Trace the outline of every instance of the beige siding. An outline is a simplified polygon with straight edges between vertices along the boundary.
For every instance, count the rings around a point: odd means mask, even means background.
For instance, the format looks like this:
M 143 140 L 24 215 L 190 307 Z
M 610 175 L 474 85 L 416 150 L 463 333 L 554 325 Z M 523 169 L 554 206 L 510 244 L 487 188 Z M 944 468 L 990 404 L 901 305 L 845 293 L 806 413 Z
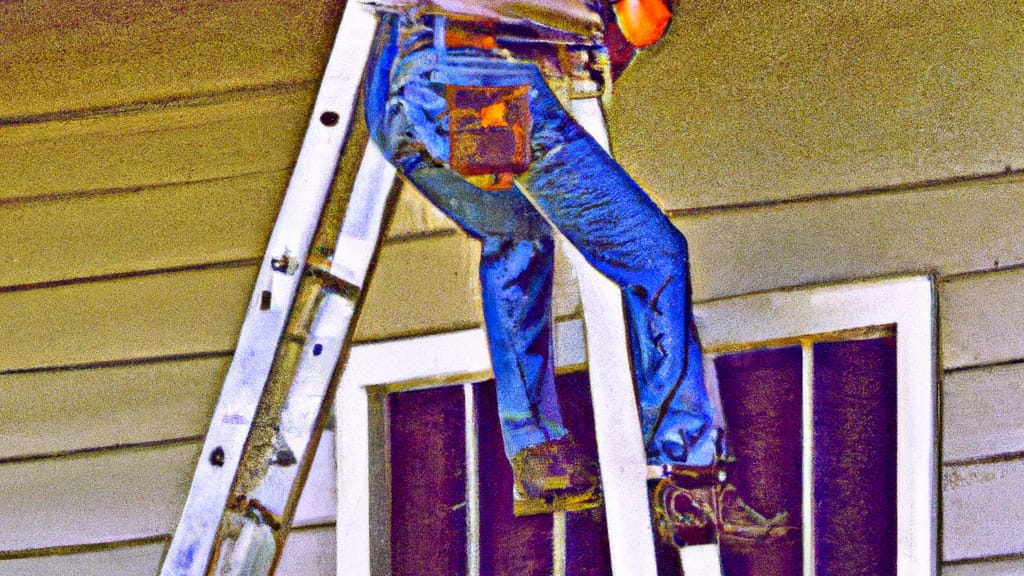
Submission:
M 109 549 L 52 554 L 25 558 L 4 560 L 0 564 L 0 570 L 6 576 L 63 576 L 69 574 L 80 576 L 131 576 L 157 574 L 166 545 L 164 542 L 128 545 Z
M 226 367 L 226 355 L 209 358 L 174 360 L 133 365 L 11 373 L 0 377 L 0 385 L 6 388 L 3 411 L 17 421 L 3 428 L 10 457 L 201 435 L 215 398 L 219 379 Z M 0 543 L 4 549 L 102 542 L 159 535 L 170 531 L 184 495 L 198 445 L 189 444 L 115 450 L 95 454 L 4 464 L 12 490 L 30 491 L 10 500 L 23 505 L 5 512 L 5 518 L 17 518 L 25 524 Z M 962 461 L 1020 452 L 1014 403 L 1020 403 L 1018 366 L 958 370 L 947 375 L 945 460 Z M 993 538 L 991 534 L 1013 534 L 1019 508 L 1005 506 L 1004 495 L 1018 484 L 1007 469 L 1020 463 L 1016 462 L 949 466 L 945 471 L 945 558 L 952 559 L 1016 552 L 1006 539 Z M 92 516 L 104 510 L 108 520 L 83 523 L 97 530 L 74 532 L 86 541 L 48 540 L 67 519 L 66 514 Z M 964 299 L 988 293 L 993 276 L 1021 277 L 1012 271 L 952 278 Z M 200 322 L 173 340 L 183 344 L 211 339 L 202 330 L 223 333 L 228 347 L 234 334 Z M 61 484 L 43 485 L 28 479 L 74 477 L 81 491 L 66 495 Z M 974 490 L 959 480 L 962 476 L 1003 483 L 995 490 Z M 942 325 L 957 325 L 954 307 L 940 304 Z M 68 349 L 79 348 L 96 330 L 82 334 Z M 109 485 L 110 474 L 133 479 L 129 483 Z M 87 317 L 89 313 L 65 307 L 68 317 Z M 132 514 L 134 523 L 112 521 L 120 514 Z M 41 289 L 4 294 L 8 297 L 46 292 Z M 967 399 L 985 389 L 983 405 Z M 89 283 L 48 289 L 59 291 L 99 284 Z M 216 275 L 238 270 L 226 269 L 195 273 Z M 166 275 L 114 281 L 121 282 L 171 277 Z M 125 299 L 126 290 L 117 290 L 115 301 Z M 64 315 L 59 313 L 51 321 L 56 328 Z M 104 532 L 103 527 L 118 526 L 118 533 Z M 165 295 L 160 288 L 139 293 Z M 43 511 L 34 508 L 40 501 L 49 503 Z M 149 505 L 152 494 L 166 495 Z M 71 298 L 58 298 L 70 307 Z
M 0 375 L 0 459 L 9 459 L 39 454 L 54 454 L 105 446 L 124 445 L 198 437 L 204 435 L 230 361 L 230 355 L 219 355 L 214 357 L 151 362 L 73 370 L 52 370 Z
M 3 560 L 1 572 L 6 576 L 64 576 L 70 574 L 77 576 L 138 576 L 142 574 L 157 574 L 167 545 L 165 541 L 151 542 L 131 543 L 110 548 L 101 546 L 91 549 L 69 551 L 64 550 L 49 554 L 15 559 Z M 295 529 L 287 540 L 277 572 L 277 576 L 304 576 L 333 573 L 336 555 L 335 533 L 333 525 Z
M 284 548 L 280 565 L 277 574 L 281 576 L 306 576 L 314 574 L 334 574 L 336 567 L 336 543 L 334 525 L 297 530 L 291 534 Z
M 266 242 L 289 175 L 288 170 L 221 179 L 199 183 L 153 187 L 125 193 L 98 194 L 57 200 L 0 205 L 0 235 L 6 240 L 0 247 L 0 258 L 19 264 L 0 271 L 0 286 L 14 286 L 63 281 L 143 270 L 159 270 L 259 257 Z
M 5 529 L 0 536 L 0 552 L 106 543 L 164 536 L 172 533 L 180 516 L 189 488 L 201 445 L 192 441 L 165 445 L 116 449 L 77 455 L 6 463 L 0 481 L 0 493 L 5 494 L 0 504 L 0 517 L 4 518 Z M 295 526 L 332 522 L 335 516 L 333 434 L 327 433 L 320 445 L 305 490 L 296 510 Z
M 628 71 L 619 85 L 611 125 L 614 146 L 624 165 L 657 193 L 670 208 L 724 205 L 889 185 L 1024 166 L 1024 129 L 1018 119 L 1024 103 L 1024 72 L 1017 63 L 1024 57 L 1024 14 L 1015 0 L 979 3 L 960 0 L 922 0 L 911 2 L 772 2 L 765 0 L 743 0 L 729 3 L 688 3 L 682 18 L 675 19 L 670 36 Z
M 942 576 L 1014 576 L 1024 573 L 1024 559 L 1015 558 L 1013 559 L 996 559 L 967 563 L 946 566 L 942 571 Z
M 941 275 L 967 273 L 1024 263 L 1024 186 L 1017 177 L 957 185 L 941 185 L 910 191 L 833 198 L 826 196 L 802 202 L 676 217 L 675 221 L 690 240 L 697 298 L 709 298 L 794 285 L 930 270 Z
M 1015 330 L 1005 329 L 973 353 L 971 332 L 1002 322 L 1009 328 L 1021 314 L 1013 290 L 1020 281 L 1017 269 L 975 276 L 970 273 L 1018 263 L 1024 256 L 1024 195 L 1014 177 L 1008 182 L 987 182 L 894 194 L 861 196 L 830 201 L 811 200 L 758 210 L 744 208 L 676 218 L 690 239 L 696 298 L 703 299 L 805 284 L 923 271 L 957 275 L 940 283 L 944 306 L 943 343 L 947 368 L 1009 360 L 1021 356 Z M 0 370 L 151 356 L 228 350 L 233 345 L 255 273 L 255 264 L 218 269 L 191 270 L 0 294 L 0 320 L 23 331 L 6 351 L 0 351 Z M 476 244 L 460 235 L 448 234 L 390 243 L 383 252 L 359 330 L 360 339 L 375 339 L 477 324 Z M 68 341 L 39 350 L 36 339 L 58 322 L 62 314 L 74 312 L 75 318 L 90 319 L 91 325 L 65 327 Z M 187 227 L 181 225 L 165 246 L 188 245 Z M 202 332 L 184 342 L 175 342 L 175 335 L 202 324 Z M 131 338 L 119 338 L 124 322 L 138 326 Z M 32 263 L 34 251 L 21 254 L 28 268 L 46 266 Z M 575 301 L 563 299 L 558 312 L 572 312 Z M 49 305 L 51 297 L 67 303 L 64 313 Z M 255 257 L 260 249 L 254 245 L 248 248 Z
M 0 323 L 11 331 L 0 351 L 0 372 L 151 357 L 226 351 L 234 347 L 255 280 L 256 263 L 244 263 L 107 279 L 22 290 L 0 291 Z M 475 247 L 459 236 L 446 235 L 415 242 L 395 242 L 386 247 L 371 285 L 359 338 L 376 338 L 478 324 L 480 316 L 477 301 Z
M 956 367 L 1014 361 L 1024 358 L 1024 336 L 1021 331 L 1024 324 L 1024 302 L 1020 297 L 1024 289 L 1024 267 L 969 277 L 957 277 L 940 285 L 944 321 L 941 333 L 943 360 L 947 367 Z
M 233 349 L 255 277 L 255 266 L 206 269 L 199 271 L 149 275 L 106 281 L 64 285 L 52 288 L 1 293 L 0 322 L 8 331 L 0 356 L 0 370 L 5 371 L 102 362 Z
M 1021 540 L 1018 527 L 1024 523 L 1024 510 L 1014 502 L 1019 496 L 1021 488 L 1021 478 L 1024 473 L 1024 461 L 1018 460 L 986 464 L 948 467 L 943 471 L 943 504 L 942 527 L 947 536 L 943 541 L 943 559 L 954 560 L 1011 554 L 1024 556 L 1024 544 Z
M 0 92 L 5 93 L 0 116 L 19 117 L 84 110 L 278 83 L 313 80 L 319 74 L 331 44 L 338 16 L 338 3 L 326 0 L 266 2 L 247 0 L 226 3 L 213 0 L 184 3 L 167 0 L 87 0 L 73 4 L 35 0 L 4 3 L 0 13 L 5 40 L 0 60 L 5 73 L 0 80 Z
M 195 442 L 156 448 L 127 449 L 110 452 L 5 464 L 0 489 L 4 496 L 0 509 L 6 528 L 0 538 L 0 550 L 14 550 L 110 542 L 151 537 L 167 533 L 178 516 L 190 483 L 191 471 L 186 463 L 196 461 L 199 447 Z
M 154 574 L 187 492 L 189 479 L 251 292 L 256 268 L 296 155 L 339 12 L 337 2 L 87 0 L 74 3 L 22 0 L 0 4 L 0 149 L 0 330 L 0 519 L 0 574 Z M 1024 12 L 1010 0 L 982 4 L 950 0 L 884 4 L 747 2 L 689 6 L 664 43 L 645 52 L 619 84 L 609 123 L 618 156 L 655 193 L 690 240 L 696 298 L 702 300 L 791 286 L 932 271 L 937 277 L 943 386 L 942 550 L 945 576 L 1001 576 L 1021 572 L 1022 470 L 1024 323 L 1024 179 L 1023 81 Z M 415 193 L 403 192 L 357 334 L 364 341 L 480 324 L 475 246 Z M 331 573 L 334 559 L 332 462 L 320 457 L 302 503 L 299 530 L 289 539 L 282 574 Z M 578 312 L 570 274 L 563 269 L 558 276 L 557 314 Z M 351 175 L 351 156 L 339 182 Z
M 946 460 L 959 461 L 1003 455 L 1024 453 L 1024 364 L 952 372 L 946 375 L 943 384 L 943 451 Z
M 139 187 L 202 182 L 290 168 L 297 154 L 312 101 L 315 85 L 304 85 L 300 88 L 236 94 L 173 106 L 163 105 L 137 112 L 7 126 L 0 130 L 0 142 L 6 151 L 0 162 L 7 184 L 0 195 L 1 199 L 36 198 L 62 194 L 118 190 L 131 191 Z
M 694 215 L 680 214 L 673 219 L 690 239 L 697 298 L 708 298 L 785 286 L 926 269 L 950 275 L 1024 263 L 1024 207 L 1020 178 L 1008 177 L 899 192 L 833 198 L 825 197 L 799 202 Z M 20 265 L 0 271 L 0 285 L 18 285 L 130 271 L 192 265 L 260 256 L 287 180 L 287 164 L 271 172 L 47 202 L 0 205 L 0 230 L 8 240 L 0 249 L 0 255 Z M 407 196 L 392 234 L 409 234 L 419 229 L 436 230 L 443 221 Z M 451 254 L 441 251 L 415 268 L 426 268 L 443 279 Z

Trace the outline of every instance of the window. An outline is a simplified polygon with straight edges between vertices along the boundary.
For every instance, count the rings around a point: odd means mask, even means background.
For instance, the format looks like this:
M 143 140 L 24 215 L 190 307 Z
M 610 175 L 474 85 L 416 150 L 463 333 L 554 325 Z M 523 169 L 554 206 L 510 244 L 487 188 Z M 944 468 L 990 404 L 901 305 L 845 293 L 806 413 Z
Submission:
M 817 575 L 870 574 L 926 575 L 937 573 L 936 480 L 937 476 L 935 335 L 932 284 L 928 278 L 917 277 L 818 287 L 745 296 L 709 303 L 698 312 L 709 366 L 717 371 L 722 409 L 730 428 L 731 445 L 739 459 L 735 479 L 757 507 L 788 510 L 802 522 L 802 545 L 796 550 L 760 551 L 766 557 L 722 551 L 728 576 L 759 573 L 750 566 L 767 562 L 776 567 L 772 574 Z
M 751 491 L 751 499 L 788 509 L 803 524 L 802 542 L 792 550 L 760 551 L 761 559 L 724 549 L 723 560 L 728 576 L 760 574 L 751 565 L 773 566 L 771 574 L 830 575 L 895 572 L 899 576 L 935 574 L 936 564 L 935 337 L 932 286 L 929 278 L 916 277 L 781 291 L 720 300 L 696 306 L 708 365 L 721 379 L 721 410 L 730 425 L 731 447 L 742 459 L 734 480 Z M 490 370 L 483 332 L 469 331 L 362 345 L 355 348 L 338 394 L 339 562 L 345 573 L 388 574 L 422 570 L 402 555 L 422 535 L 417 561 L 440 565 L 445 573 L 487 574 L 513 550 L 542 548 L 540 554 L 518 554 L 547 574 L 571 573 L 610 574 L 609 555 L 593 546 L 625 546 L 606 534 L 617 513 L 530 518 L 505 532 L 507 542 L 497 542 L 492 491 L 506 481 L 496 469 L 503 461 L 492 419 L 493 387 L 486 383 Z M 577 393 L 587 382 L 578 372 L 585 365 L 581 322 L 559 324 L 558 352 L 562 383 Z M 608 421 L 635 422 L 635 406 L 597 406 Z M 620 483 L 643 491 L 643 469 Z M 678 563 L 668 567 L 662 550 L 659 574 L 678 573 Z M 416 461 L 415 452 L 427 444 L 435 459 Z M 598 443 L 615 444 L 607 430 L 598 429 Z M 589 548 L 586 570 L 579 565 L 580 546 Z M 592 416 L 585 409 L 577 416 L 585 422 Z M 852 542 L 848 534 L 855 528 L 860 537 Z M 412 423 L 414 414 L 429 416 Z

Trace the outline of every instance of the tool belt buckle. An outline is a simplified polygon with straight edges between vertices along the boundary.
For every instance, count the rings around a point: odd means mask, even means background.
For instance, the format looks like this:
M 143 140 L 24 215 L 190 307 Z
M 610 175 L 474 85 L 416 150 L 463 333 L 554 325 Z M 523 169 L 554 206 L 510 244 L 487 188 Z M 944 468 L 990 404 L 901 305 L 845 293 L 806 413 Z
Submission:
M 447 84 L 446 97 L 449 107 L 450 164 L 453 170 L 484 190 L 501 190 L 511 188 L 514 176 L 526 172 L 531 160 L 531 135 L 532 123 L 529 106 L 529 85 L 503 86 L 466 86 Z

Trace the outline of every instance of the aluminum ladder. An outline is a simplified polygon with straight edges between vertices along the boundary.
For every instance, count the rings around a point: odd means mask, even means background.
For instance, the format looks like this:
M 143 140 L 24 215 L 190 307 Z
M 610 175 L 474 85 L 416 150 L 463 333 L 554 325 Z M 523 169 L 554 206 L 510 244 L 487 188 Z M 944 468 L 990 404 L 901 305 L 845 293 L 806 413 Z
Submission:
M 235 352 L 202 449 L 185 507 L 162 567 L 161 576 L 273 575 L 347 358 L 364 288 L 380 243 L 383 223 L 395 189 L 395 171 L 372 143 L 366 144 L 343 215 L 335 208 L 330 193 L 341 154 L 354 143 L 350 137 L 358 95 L 376 27 L 376 17 L 358 1 L 347 2 L 316 100 L 307 131 L 264 256 Z M 625 575 L 656 576 L 650 518 L 645 488 L 646 468 L 629 366 L 619 287 L 592 269 L 569 243 L 561 242 L 575 269 L 583 302 L 596 426 L 605 497 L 613 571 Z M 720 576 L 717 546 L 709 545 L 684 548 L 680 558 L 687 576 Z M 573 101 L 572 114 L 608 148 L 607 133 L 598 99 Z M 339 566 L 359 566 L 359 572 L 368 571 L 368 564 L 339 558 Z M 629 449 L 610 450 L 608 446 L 625 444 Z

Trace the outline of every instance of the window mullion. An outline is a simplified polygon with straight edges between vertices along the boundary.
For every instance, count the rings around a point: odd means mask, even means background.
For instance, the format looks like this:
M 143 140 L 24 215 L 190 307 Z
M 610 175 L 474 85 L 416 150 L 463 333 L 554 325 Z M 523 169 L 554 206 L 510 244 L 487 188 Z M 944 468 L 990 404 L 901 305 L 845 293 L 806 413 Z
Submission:
M 814 341 L 805 338 L 802 342 L 802 405 L 801 416 L 803 441 L 802 442 L 802 524 L 803 576 L 815 576 L 814 484 L 813 463 L 814 437 L 814 415 L 813 411 L 814 401 Z

